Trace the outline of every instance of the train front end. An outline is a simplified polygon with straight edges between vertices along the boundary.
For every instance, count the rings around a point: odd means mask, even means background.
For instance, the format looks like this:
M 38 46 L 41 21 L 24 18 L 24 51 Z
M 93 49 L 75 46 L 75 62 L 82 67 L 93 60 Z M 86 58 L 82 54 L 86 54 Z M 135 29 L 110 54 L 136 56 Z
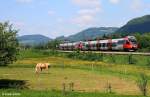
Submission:
M 136 38 L 133 36 L 129 36 L 125 37 L 125 39 L 126 41 L 123 46 L 125 51 L 136 51 L 138 48 L 138 44 Z

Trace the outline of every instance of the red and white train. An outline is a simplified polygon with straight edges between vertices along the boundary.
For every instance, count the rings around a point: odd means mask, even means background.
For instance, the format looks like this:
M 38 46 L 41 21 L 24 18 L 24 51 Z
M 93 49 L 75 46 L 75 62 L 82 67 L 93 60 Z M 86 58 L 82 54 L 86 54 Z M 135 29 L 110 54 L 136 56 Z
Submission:
M 92 41 L 82 41 L 78 42 L 68 43 L 59 44 L 59 49 L 62 50 L 75 50 L 77 49 L 85 51 L 91 50 L 92 51 L 99 51 L 103 50 L 108 51 L 106 50 L 122 51 L 136 51 L 138 48 L 138 44 L 136 38 L 133 36 L 126 36 L 125 38 L 111 39 L 102 40 Z

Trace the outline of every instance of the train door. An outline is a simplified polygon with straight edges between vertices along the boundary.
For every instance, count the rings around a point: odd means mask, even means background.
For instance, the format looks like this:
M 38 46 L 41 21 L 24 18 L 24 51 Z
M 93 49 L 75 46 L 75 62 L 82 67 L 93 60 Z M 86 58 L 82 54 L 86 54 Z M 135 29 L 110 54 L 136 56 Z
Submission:
M 98 38 L 96 46 L 96 50 L 100 51 L 100 46 L 101 48 L 100 41 Z
M 107 47 L 108 50 L 112 50 L 112 39 L 109 39 L 108 42 L 108 49 Z
M 88 50 L 91 50 L 91 41 L 88 41 Z
M 124 50 L 124 47 L 123 46 L 125 42 L 125 40 L 118 40 L 116 49 L 119 50 Z
M 101 50 L 105 50 L 105 43 L 101 43 Z

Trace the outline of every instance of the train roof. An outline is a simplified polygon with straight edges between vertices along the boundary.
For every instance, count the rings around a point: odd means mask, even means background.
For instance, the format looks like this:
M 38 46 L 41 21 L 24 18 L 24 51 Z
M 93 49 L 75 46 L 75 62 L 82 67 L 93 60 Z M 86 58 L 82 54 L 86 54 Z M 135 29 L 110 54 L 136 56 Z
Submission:
M 67 43 L 60 44 L 60 46 L 70 46 L 75 45 L 81 43 L 81 41 L 79 42 Z
M 114 42 L 117 42 L 121 40 L 124 40 L 124 38 L 121 38 L 117 39 L 113 39 L 110 41 Z M 108 43 L 109 41 L 109 39 L 105 40 L 99 40 L 99 43 Z M 88 41 L 82 43 L 88 44 L 90 42 L 91 44 L 97 44 L 97 41 L 90 41 L 88 43 Z

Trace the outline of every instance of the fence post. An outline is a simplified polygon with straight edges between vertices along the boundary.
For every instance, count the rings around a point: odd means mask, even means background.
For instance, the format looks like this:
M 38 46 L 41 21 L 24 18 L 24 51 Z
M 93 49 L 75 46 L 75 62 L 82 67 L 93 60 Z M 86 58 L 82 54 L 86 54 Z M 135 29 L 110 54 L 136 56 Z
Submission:
M 101 58 L 100 62 L 101 61 L 103 61 L 104 54 L 102 52 L 100 56 Z
M 92 72 L 94 69 L 94 64 L 92 62 Z
M 63 89 L 62 87 L 62 94 L 65 95 L 66 95 L 66 84 L 64 82 L 62 85 Z
M 107 84 L 106 88 L 108 93 L 112 93 L 112 87 L 111 83 L 107 83 Z
M 74 83 L 72 82 L 70 83 L 69 84 L 69 89 L 70 91 L 74 91 Z
M 131 53 L 128 58 L 128 62 L 129 64 L 133 64 L 133 58 Z
M 111 55 L 111 58 L 113 63 L 116 63 L 115 57 L 112 53 Z

